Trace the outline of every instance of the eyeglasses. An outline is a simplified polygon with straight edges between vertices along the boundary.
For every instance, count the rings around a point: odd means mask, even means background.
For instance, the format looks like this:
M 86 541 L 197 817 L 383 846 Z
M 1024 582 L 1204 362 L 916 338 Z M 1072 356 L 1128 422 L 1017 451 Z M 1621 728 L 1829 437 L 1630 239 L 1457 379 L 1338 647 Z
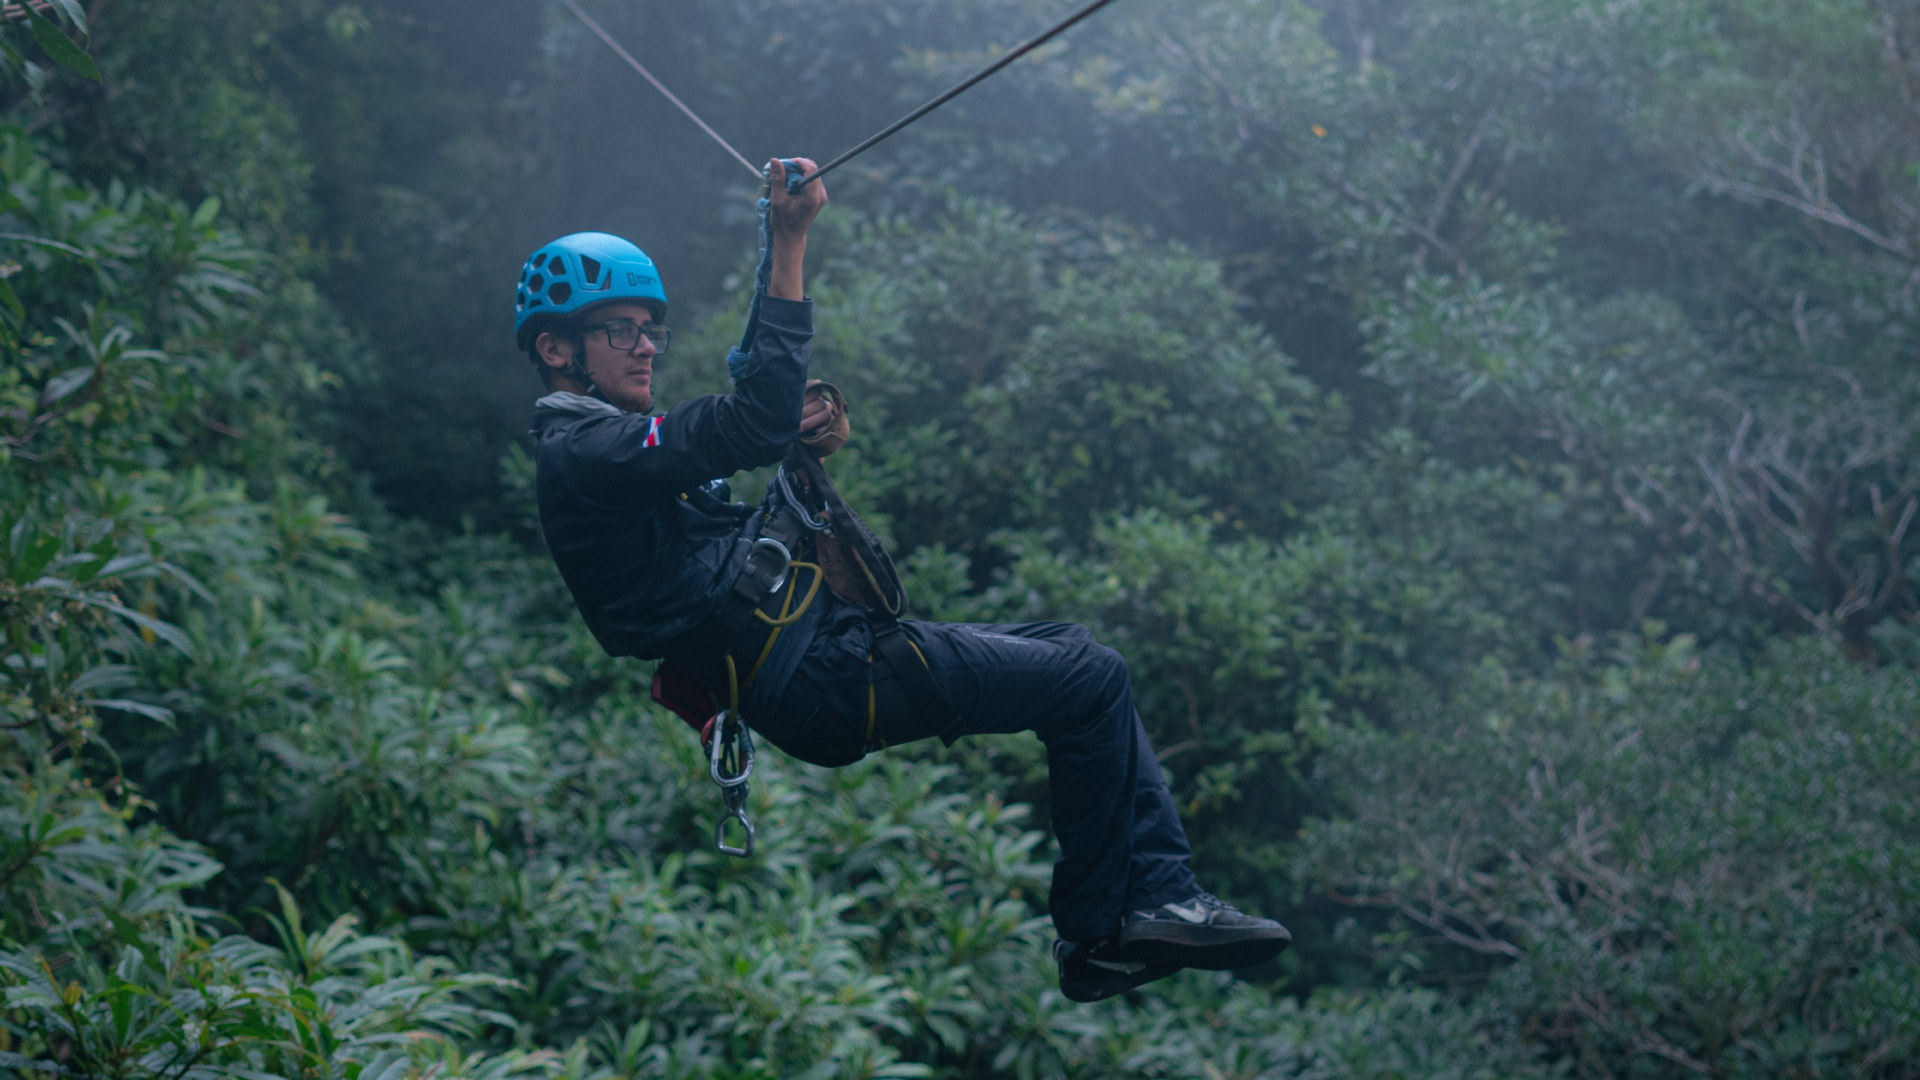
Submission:
M 581 332 L 604 330 L 610 348 L 625 351 L 637 347 L 640 338 L 643 334 L 654 344 L 656 352 L 663 354 L 668 350 L 672 334 L 667 326 L 655 323 L 639 324 L 629 319 L 617 319 L 606 322 L 581 326 Z

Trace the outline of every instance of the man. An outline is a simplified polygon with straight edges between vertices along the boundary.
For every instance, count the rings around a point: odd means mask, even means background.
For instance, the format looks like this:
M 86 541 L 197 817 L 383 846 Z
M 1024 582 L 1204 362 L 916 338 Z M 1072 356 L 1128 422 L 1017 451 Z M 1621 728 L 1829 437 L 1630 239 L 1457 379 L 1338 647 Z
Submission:
M 832 398 L 806 391 L 811 312 L 802 277 L 807 230 L 828 199 L 821 181 L 788 193 L 785 161 L 769 165 L 765 293 L 758 296 L 730 394 L 695 398 L 652 416 L 654 367 L 669 343 L 666 296 L 651 260 L 630 243 L 601 233 L 574 234 L 541 248 L 525 263 L 517 290 L 516 337 L 552 391 L 536 405 L 538 502 L 548 545 L 589 627 L 609 654 L 658 659 L 695 674 L 718 701 L 734 693 L 751 728 L 796 758 L 830 767 L 851 763 L 873 750 L 937 735 L 949 743 L 963 734 L 1034 731 L 1047 746 L 1058 857 L 1050 896 L 1062 990 L 1073 1001 L 1100 1000 L 1186 967 L 1220 970 L 1250 966 L 1277 956 L 1291 938 L 1279 923 L 1246 915 L 1198 888 L 1189 867 L 1189 845 L 1132 702 L 1126 663 L 1079 626 L 1056 623 L 985 626 L 895 622 L 821 588 L 793 612 L 798 583 L 757 578 L 762 529 L 779 511 L 728 502 L 725 480 L 736 471 L 779 463 L 795 440 L 815 437 L 836 420 Z

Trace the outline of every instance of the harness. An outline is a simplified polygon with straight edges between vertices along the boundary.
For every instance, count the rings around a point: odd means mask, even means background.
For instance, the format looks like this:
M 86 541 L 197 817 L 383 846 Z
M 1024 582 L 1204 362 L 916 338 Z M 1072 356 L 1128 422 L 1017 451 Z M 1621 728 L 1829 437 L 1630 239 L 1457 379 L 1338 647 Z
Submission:
M 717 851 L 744 858 L 753 852 L 755 829 L 745 811 L 754 752 L 743 702 L 783 633 L 805 617 L 824 586 L 864 611 L 873 636 L 868 661 L 886 664 L 893 680 L 869 679 L 866 734 L 869 750 L 886 747 L 877 735 L 880 717 L 908 714 L 933 718 L 942 735 L 951 737 L 959 717 L 934 679 L 924 655 L 900 624 L 907 598 L 891 559 L 866 525 L 836 491 L 811 449 L 796 443 L 774 477 L 756 520 L 745 564 L 716 614 L 679 639 L 654 676 L 652 696 L 699 732 L 712 781 L 721 789 L 724 805 L 713 829 Z M 737 845 L 727 839 L 735 826 L 745 839 Z
M 866 738 L 870 749 L 885 747 L 877 738 L 879 716 L 906 713 L 932 718 L 943 735 L 950 735 L 959 718 L 932 675 L 924 655 L 899 623 L 907 598 L 894 563 L 876 536 L 834 487 L 820 460 L 843 446 L 850 432 L 844 393 L 830 383 L 812 379 L 806 389 L 826 396 L 835 416 L 825 429 L 790 446 L 748 531 L 752 538 L 741 570 L 717 612 L 677 641 L 655 675 L 652 696 L 700 732 L 712 781 L 721 788 L 724 807 L 715 824 L 715 847 L 722 853 L 745 858 L 753 852 L 755 829 L 745 811 L 754 752 L 742 701 L 774 651 L 781 634 L 805 618 L 823 586 L 864 611 L 873 635 L 869 664 L 877 658 L 894 675 L 891 681 L 869 680 Z M 751 368 L 760 305 L 770 274 L 769 200 L 764 191 L 758 207 L 762 252 L 746 334 L 729 356 L 729 369 L 737 379 Z M 723 501 L 709 490 L 682 493 L 681 499 Z M 738 846 L 727 841 L 734 824 L 745 837 Z

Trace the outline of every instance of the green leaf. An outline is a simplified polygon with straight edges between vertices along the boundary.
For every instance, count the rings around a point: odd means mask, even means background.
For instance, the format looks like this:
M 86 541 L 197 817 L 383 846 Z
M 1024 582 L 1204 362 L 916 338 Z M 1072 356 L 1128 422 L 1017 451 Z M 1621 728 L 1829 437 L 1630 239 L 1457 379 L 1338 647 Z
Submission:
M 40 405 L 44 408 L 59 401 L 79 390 L 92 380 L 97 370 L 93 366 L 69 370 L 49 380 L 43 392 Z
M 125 618 L 140 628 L 148 631 L 181 651 L 190 655 L 192 651 L 191 641 L 181 630 L 171 624 L 117 604 L 104 603 L 99 605 Z
M 3 38 L 0 38 L 0 52 L 12 63 L 24 68 L 28 62 L 25 56 L 17 49 Z
M 97 576 L 106 561 L 90 552 L 82 552 L 60 558 L 56 569 L 77 584 L 85 584 Z
M 112 612 L 190 656 L 193 652 L 191 641 L 178 627 L 124 606 L 104 599 L 100 594 L 83 592 L 71 588 L 68 582 L 50 582 L 50 590 L 72 601 Z
M 154 564 L 151 556 L 141 553 L 131 555 L 117 556 L 105 563 L 98 573 L 109 578 L 124 576 L 133 571 L 145 568 Z
M 58 552 L 60 541 L 56 534 L 39 534 L 29 541 L 14 569 L 14 577 L 17 584 L 25 584 L 37 578 Z
M 122 1046 L 126 1044 L 131 1027 L 132 997 L 133 988 L 122 984 L 109 990 L 109 1003 L 113 1029 L 116 1037 L 116 1043 Z
M 50 57 L 62 65 L 96 82 L 100 81 L 100 75 L 92 58 L 76 44 L 54 23 L 29 5 L 22 5 L 28 14 L 31 28 L 35 38 Z
M 196 209 L 191 216 L 190 223 L 193 228 L 202 229 L 211 225 L 216 218 L 221 208 L 221 200 L 216 196 L 208 196 Z
M 24 321 L 24 306 L 11 286 L 4 278 L 0 278 L 0 303 L 11 316 L 10 322 L 16 325 Z
M 91 253 L 79 247 L 45 237 L 11 232 L 0 232 L 0 239 L 13 240 L 68 253 L 90 261 L 94 258 Z
M 88 699 L 80 703 L 95 708 L 102 708 L 139 715 L 156 722 L 170 729 L 175 729 L 175 716 L 168 708 L 128 699 Z
M 73 1074 L 53 1061 L 34 1059 L 12 1052 L 0 1051 L 0 1066 L 24 1070 L 31 1072 L 42 1072 L 64 1076 Z
M 82 34 L 89 34 L 85 13 L 78 0 L 50 0 Z
M 106 689 L 115 689 L 130 685 L 134 682 L 132 666 L 122 664 L 100 664 L 88 670 L 75 679 L 67 689 L 72 693 L 80 693 Z
M 153 565 L 158 572 L 170 577 L 210 604 L 217 603 L 214 593 L 185 570 L 168 563 L 154 563 L 150 556 L 128 557 L 115 560 L 103 573 L 111 574 L 117 565 L 124 565 L 125 569 L 131 569 L 136 565 Z

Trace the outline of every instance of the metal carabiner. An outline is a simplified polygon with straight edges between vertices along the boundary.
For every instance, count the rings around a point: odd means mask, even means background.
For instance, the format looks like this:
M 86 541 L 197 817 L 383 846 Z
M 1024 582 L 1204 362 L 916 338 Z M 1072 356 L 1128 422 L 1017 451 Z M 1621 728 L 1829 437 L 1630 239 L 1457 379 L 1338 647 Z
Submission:
M 822 533 L 830 531 L 832 527 L 830 513 L 825 520 L 817 520 L 794 491 L 784 464 L 776 472 L 773 483 L 804 527 L 815 533 Z
M 723 854 L 743 858 L 752 855 L 756 830 L 744 811 L 750 791 L 749 779 L 753 773 L 754 753 L 750 730 L 727 710 L 718 714 L 713 721 L 713 736 L 708 748 L 710 777 L 721 790 L 724 806 L 715 823 L 714 838 L 717 850 Z M 744 846 L 732 846 L 727 841 L 728 824 L 733 821 L 738 821 L 746 836 Z
M 724 791 L 746 782 L 752 774 L 754 753 L 750 735 L 745 725 L 735 720 L 729 710 L 724 710 L 715 717 L 713 738 L 709 744 L 710 779 Z M 737 743 L 736 766 L 739 771 L 733 775 L 723 775 L 729 742 Z
M 793 557 L 785 545 L 771 538 L 761 538 L 754 541 L 747 558 L 746 572 L 767 584 L 763 596 L 771 596 L 779 592 L 785 583 Z
M 744 783 L 727 791 L 726 806 L 715 821 L 714 836 L 716 848 L 722 854 L 743 858 L 751 856 L 754 848 L 755 828 L 744 812 L 744 804 L 748 788 Z M 728 844 L 726 837 L 729 821 L 737 821 L 745 832 L 745 846 L 735 847 Z M 738 792 L 738 804 L 734 801 Z

